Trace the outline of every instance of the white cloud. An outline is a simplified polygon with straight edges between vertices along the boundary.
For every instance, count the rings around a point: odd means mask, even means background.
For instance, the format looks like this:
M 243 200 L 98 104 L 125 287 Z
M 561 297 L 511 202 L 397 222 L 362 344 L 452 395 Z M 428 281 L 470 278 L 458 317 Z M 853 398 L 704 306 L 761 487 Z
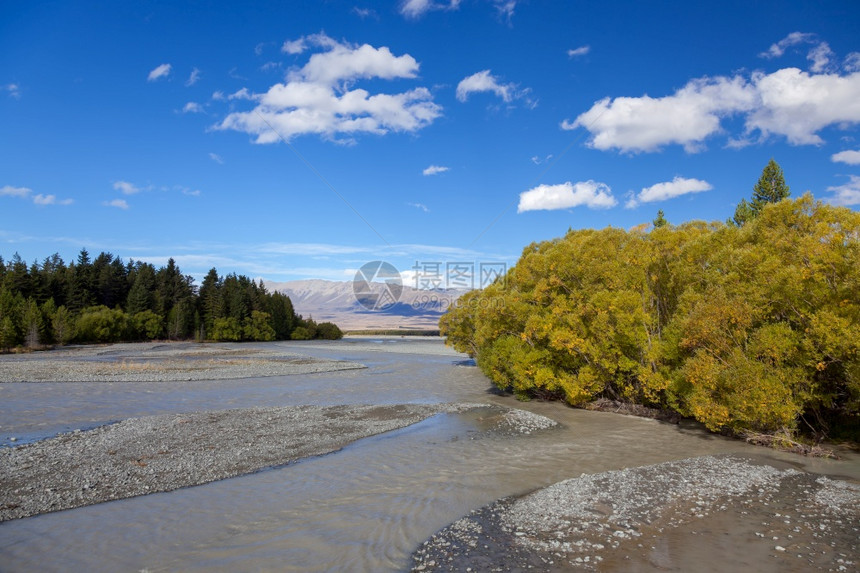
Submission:
M 182 108 L 183 113 L 203 113 L 204 109 L 202 105 L 198 103 L 194 102 L 189 102 Z
M 860 52 L 853 52 L 847 55 L 844 61 L 843 67 L 847 72 L 851 72 L 860 71 Z
M 835 55 L 826 42 L 821 42 L 811 49 L 806 58 L 812 62 L 811 71 L 817 73 L 825 71 L 830 65 L 831 60 Z
M 129 209 L 129 206 L 126 200 L 122 199 L 114 199 L 112 200 L 103 202 L 103 205 L 117 208 L 125 210 Z
M 304 38 L 300 38 L 300 39 L 292 41 L 285 41 L 281 49 L 282 53 L 292 54 L 294 55 L 303 53 L 307 47 Z
M 592 135 L 588 145 L 601 150 L 616 149 L 625 152 L 655 151 L 666 145 L 680 144 L 689 152 L 700 150 L 705 139 L 722 131 L 721 120 L 725 117 L 741 114 L 745 116 L 745 132 L 742 137 L 729 139 L 729 147 L 741 147 L 750 143 L 747 139 L 758 131 L 760 141 L 771 135 L 782 135 L 793 145 L 824 143 L 817 132 L 828 126 L 843 126 L 860 122 L 860 72 L 844 76 L 833 73 L 812 74 L 795 68 L 785 68 L 770 74 L 756 72 L 747 80 L 740 76 L 695 79 L 671 95 L 658 98 L 648 96 L 608 98 L 599 101 L 572 122 L 566 120 L 560 125 L 564 129 L 586 128 Z
M 400 6 L 400 13 L 407 18 L 416 19 L 431 11 L 448 10 L 455 10 L 459 8 L 460 0 L 451 0 L 447 3 L 430 0 L 403 0 Z
M 521 193 L 518 208 L 519 213 L 535 210 L 556 210 L 584 206 L 594 209 L 609 208 L 615 206 L 617 202 L 611 193 L 610 187 L 606 184 L 589 180 L 589 181 L 573 183 L 569 182 L 556 185 L 542 185 Z
M 747 117 L 746 124 L 748 132 L 759 130 L 763 138 L 772 133 L 783 135 L 793 144 L 820 144 L 824 142 L 816 132 L 828 126 L 860 122 L 860 71 L 846 76 L 835 74 L 810 74 L 795 68 L 785 68 L 768 75 L 754 73 L 753 82 L 758 101 L 756 107 Z
M 21 95 L 20 86 L 14 83 L 11 83 L 1 86 L 3 90 L 8 92 L 9 97 L 12 97 L 16 99 L 20 99 Z
M 199 81 L 200 77 L 200 70 L 195 67 L 192 71 L 188 79 L 185 83 L 185 87 L 190 87 Z
M 32 189 L 24 187 L 13 187 L 5 184 L 0 190 L 0 196 L 6 196 L 15 197 L 23 199 L 28 199 L 32 198 L 33 203 L 40 206 L 51 205 L 68 205 L 74 202 L 72 199 L 67 199 L 59 200 L 55 195 L 51 194 L 47 195 L 41 194 L 32 195 Z
M 13 187 L 8 185 L 4 185 L 0 190 L 0 196 L 10 196 L 14 197 L 25 198 L 29 196 L 32 191 L 31 189 L 24 187 Z
M 772 45 L 769 50 L 760 54 L 760 57 L 771 59 L 781 57 L 789 47 L 805 44 L 811 44 L 812 46 L 807 54 L 807 58 L 811 63 L 810 70 L 816 73 L 820 73 L 828 70 L 835 55 L 830 48 L 827 42 L 819 40 L 817 36 L 811 33 L 793 32 L 779 42 Z
M 843 185 L 839 186 L 828 187 L 827 190 L 834 192 L 834 196 L 827 199 L 831 204 L 845 206 L 860 205 L 860 176 L 854 175 L 849 175 L 849 182 Z
M 388 47 L 375 48 L 367 44 L 358 47 L 338 44 L 327 51 L 313 54 L 301 71 L 293 75 L 291 79 L 326 85 L 334 85 L 342 81 L 372 78 L 390 79 L 401 78 L 415 78 L 419 68 L 417 61 L 411 55 L 394 56 Z
M 720 130 L 720 120 L 722 116 L 739 111 L 752 109 L 755 104 L 755 95 L 744 80 L 738 77 L 732 78 L 717 77 L 693 80 L 672 95 L 658 98 L 648 96 L 608 98 L 596 102 L 591 109 L 577 117 L 574 122 L 564 121 L 561 125 L 562 129 L 573 129 L 583 127 L 593 134 L 589 145 L 602 151 L 614 148 L 627 152 L 654 151 L 667 144 L 681 144 L 690 152 L 696 151 L 703 140 Z
M 373 9 L 365 8 L 361 8 L 357 7 L 353 7 L 352 12 L 362 19 L 367 19 L 365 18 L 372 17 L 377 18 L 377 14 Z
M 294 55 L 300 54 L 313 47 L 325 49 L 332 49 L 340 45 L 338 42 L 322 32 L 321 33 L 308 35 L 295 40 L 288 40 L 283 43 L 281 50 L 282 52 Z
M 834 162 L 840 162 L 845 163 L 851 165 L 860 165 L 860 150 L 846 150 L 832 155 L 830 159 Z
M 52 194 L 46 195 L 40 194 L 36 194 L 33 198 L 34 203 L 38 205 L 69 205 L 75 202 L 71 199 L 58 200 L 56 196 Z
M 712 185 L 705 181 L 692 178 L 687 178 L 676 176 L 669 182 L 662 182 L 642 189 L 639 194 L 632 195 L 625 205 L 626 208 L 633 208 L 643 203 L 662 201 L 677 197 L 682 195 L 707 191 L 712 189 Z
M 495 7 L 500 18 L 501 18 L 509 23 L 513 17 L 516 6 L 516 0 L 494 0 Z
M 215 91 L 211 96 L 213 100 L 218 101 L 226 101 L 226 97 L 222 91 Z
M 810 33 L 792 32 L 785 38 L 776 43 L 771 45 L 768 51 L 759 54 L 760 57 L 771 59 L 782 56 L 787 48 L 793 46 L 805 43 L 809 43 L 814 41 L 815 35 Z
M 449 168 L 445 166 L 430 165 L 422 171 L 423 175 L 428 176 L 434 175 L 445 172 L 449 170 Z
M 429 208 L 425 205 L 420 203 L 407 203 L 408 206 L 414 207 L 420 209 L 425 213 L 429 212 Z
M 142 190 L 130 182 L 122 181 L 116 181 L 113 185 L 113 189 L 120 191 L 124 194 L 129 195 L 138 193 Z
M 540 165 L 541 164 L 546 163 L 552 160 L 553 156 L 554 155 L 550 154 L 543 158 L 536 156 L 531 157 L 531 161 L 536 165 Z
M 226 97 L 227 100 L 253 100 L 257 98 L 246 88 L 244 87 Z
M 210 159 L 220 164 L 224 163 L 223 159 L 217 154 L 209 152 L 211 153 L 207 154 L 209 155 Z
M 471 93 L 484 92 L 492 92 L 502 99 L 506 102 L 510 102 L 516 95 L 516 84 L 503 84 L 487 70 L 483 70 L 465 78 L 460 81 L 456 89 L 456 96 L 459 101 L 465 102 Z
M 411 55 L 394 56 L 387 47 L 376 48 L 366 44 L 361 46 L 342 44 L 322 34 L 303 38 L 306 44 L 324 50 L 313 54 L 302 68 L 290 72 L 286 82 L 273 85 L 264 94 L 252 94 L 245 88 L 231 95 L 229 99 L 244 99 L 258 102 L 254 110 L 230 113 L 213 129 L 242 131 L 256 136 L 256 143 L 274 143 L 282 137 L 288 140 L 296 135 L 316 133 L 333 140 L 339 135 L 351 136 L 358 133 L 384 134 L 391 131 L 412 132 L 425 127 L 441 115 L 441 108 L 433 102 L 430 90 L 421 87 L 397 94 L 371 93 L 364 89 L 352 89 L 352 84 L 361 79 L 415 78 L 420 66 Z
M 589 45 L 585 45 L 574 49 L 569 49 L 566 54 L 571 58 L 585 55 L 589 53 L 591 49 Z
M 147 81 L 151 82 L 156 81 L 160 79 L 169 75 L 172 68 L 171 64 L 167 63 L 166 64 L 162 64 L 153 69 L 148 75 Z

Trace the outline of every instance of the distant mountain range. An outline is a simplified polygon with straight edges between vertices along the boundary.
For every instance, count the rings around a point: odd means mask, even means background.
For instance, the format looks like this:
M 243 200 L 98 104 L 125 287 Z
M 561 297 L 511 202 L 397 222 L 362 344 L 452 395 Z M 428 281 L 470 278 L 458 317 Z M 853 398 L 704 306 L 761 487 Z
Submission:
M 404 285 L 396 301 L 392 304 L 379 304 L 383 308 L 377 310 L 366 308 L 357 298 L 352 281 L 331 281 L 315 279 L 283 282 L 266 281 L 267 290 L 280 292 L 290 297 L 296 312 L 306 318 L 311 317 L 318 322 L 331 321 L 345 330 L 380 329 L 438 329 L 438 320 L 451 304 L 468 290 L 461 289 L 420 290 Z M 378 292 L 381 300 L 389 301 L 384 297 L 391 292 L 384 283 L 372 283 L 372 292 Z M 363 298 L 367 305 L 373 307 L 372 299 Z

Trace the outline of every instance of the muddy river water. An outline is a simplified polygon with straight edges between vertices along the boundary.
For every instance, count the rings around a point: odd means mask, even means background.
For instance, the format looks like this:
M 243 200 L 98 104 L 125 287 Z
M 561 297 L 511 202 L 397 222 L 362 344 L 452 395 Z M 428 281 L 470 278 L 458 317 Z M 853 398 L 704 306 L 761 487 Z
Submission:
M 403 571 L 411 566 L 410 554 L 430 535 L 464 515 L 499 498 L 519 494 L 579 475 L 711 454 L 733 453 L 851 481 L 860 481 L 860 458 L 849 453 L 842 461 L 809 459 L 775 452 L 706 433 L 693 424 L 672 425 L 639 418 L 571 409 L 559 403 L 523 402 L 495 393 L 487 379 L 462 356 L 444 347 L 440 340 L 350 338 L 332 343 L 271 343 L 311 357 L 351 360 L 365 364 L 366 369 L 324 373 L 233 380 L 145 383 L 25 383 L 0 385 L 0 431 L 3 439 L 31 440 L 135 416 L 258 406 L 481 402 L 525 409 L 557 420 L 562 428 L 513 437 L 485 432 L 480 412 L 438 415 L 410 427 L 357 442 L 338 452 L 279 468 L 200 486 L 0 523 L 0 571 Z

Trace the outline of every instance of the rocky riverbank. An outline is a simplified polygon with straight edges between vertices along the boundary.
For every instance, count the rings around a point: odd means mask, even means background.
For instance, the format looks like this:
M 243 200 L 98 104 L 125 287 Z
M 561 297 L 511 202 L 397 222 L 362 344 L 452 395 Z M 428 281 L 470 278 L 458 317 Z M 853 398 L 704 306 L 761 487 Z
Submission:
M 415 552 L 413 571 L 564 571 L 581 569 L 607 571 L 653 571 L 676 570 L 679 563 L 697 562 L 701 571 L 751 570 L 764 571 L 851 571 L 860 564 L 860 485 L 789 469 L 782 470 L 745 458 L 705 456 L 673 462 L 588 475 L 558 483 L 519 498 L 506 498 L 471 513 L 434 535 Z

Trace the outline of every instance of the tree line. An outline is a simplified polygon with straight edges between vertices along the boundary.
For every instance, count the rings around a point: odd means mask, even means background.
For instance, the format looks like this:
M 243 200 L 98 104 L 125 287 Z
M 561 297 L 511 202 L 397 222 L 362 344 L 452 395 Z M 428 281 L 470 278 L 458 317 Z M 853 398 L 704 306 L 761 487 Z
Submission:
M 288 296 L 266 290 L 261 280 L 256 282 L 243 275 L 230 274 L 222 278 L 214 268 L 209 271 L 198 289 L 191 276 L 183 274 L 172 258 L 161 268 L 145 262 L 121 259 L 103 251 L 93 260 L 86 249 L 82 249 L 76 261 L 66 264 L 58 254 L 28 265 L 16 252 L 7 263 L 0 255 L 0 352 L 17 348 L 37 348 L 51 344 L 88 343 L 166 339 L 176 340 L 261 341 L 322 338 L 335 339 L 342 337 L 340 329 L 332 323 L 317 323 L 296 313 Z
M 713 431 L 732 433 L 806 434 L 818 439 L 837 434 L 860 440 L 860 213 L 815 201 L 809 193 L 798 199 L 779 199 L 787 194 L 785 183 L 771 187 L 773 198 L 742 204 L 735 220 L 724 223 L 690 222 L 674 226 L 660 214 L 654 225 L 631 229 L 571 230 L 564 237 L 527 246 L 514 268 L 485 290 L 468 292 L 440 321 L 441 332 L 457 350 L 471 354 L 483 372 L 499 387 L 524 396 L 556 397 L 578 406 L 601 397 L 672 410 L 700 421 Z

